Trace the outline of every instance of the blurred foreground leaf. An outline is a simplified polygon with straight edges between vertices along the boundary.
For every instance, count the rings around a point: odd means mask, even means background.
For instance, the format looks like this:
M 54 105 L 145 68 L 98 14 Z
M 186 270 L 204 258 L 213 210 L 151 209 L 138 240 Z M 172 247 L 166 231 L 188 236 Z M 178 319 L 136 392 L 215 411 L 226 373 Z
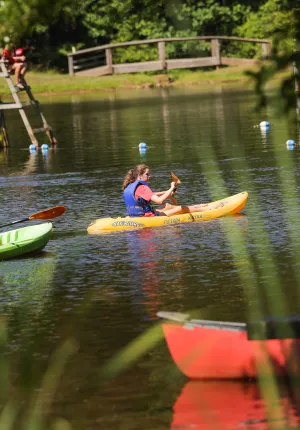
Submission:
M 100 371 L 99 375 L 103 380 L 117 376 L 120 372 L 126 370 L 132 365 L 140 358 L 150 350 L 156 346 L 163 338 L 163 333 L 160 324 L 157 324 L 152 327 L 146 332 L 142 334 L 137 338 L 132 341 L 125 347 L 114 357 L 105 364 Z

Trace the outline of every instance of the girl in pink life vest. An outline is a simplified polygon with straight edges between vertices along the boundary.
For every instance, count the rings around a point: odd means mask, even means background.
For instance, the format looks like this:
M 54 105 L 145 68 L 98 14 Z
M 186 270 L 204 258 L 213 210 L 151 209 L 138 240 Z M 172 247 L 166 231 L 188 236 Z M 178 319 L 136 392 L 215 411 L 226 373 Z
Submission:
M 14 72 L 16 77 L 16 87 L 20 90 L 24 90 L 26 86 L 22 82 L 25 75 L 27 69 L 26 58 L 23 54 L 23 49 L 19 47 L 16 51 L 14 47 L 15 46 L 7 44 L 4 49 L 2 55 L 2 59 L 9 62 L 8 69 L 10 72 Z
M 168 190 L 159 192 L 153 192 L 148 184 L 150 177 L 150 172 L 149 167 L 143 164 L 139 164 L 133 169 L 129 170 L 124 179 L 122 187 L 124 199 L 128 215 L 133 217 L 140 216 L 156 216 L 163 215 L 168 216 L 185 213 L 194 212 L 200 212 L 206 210 L 206 204 L 201 204 L 190 206 L 177 206 L 166 204 L 164 208 L 160 209 L 155 209 L 152 207 L 152 203 L 161 204 L 168 199 L 176 187 L 175 182 L 171 182 L 171 186 Z

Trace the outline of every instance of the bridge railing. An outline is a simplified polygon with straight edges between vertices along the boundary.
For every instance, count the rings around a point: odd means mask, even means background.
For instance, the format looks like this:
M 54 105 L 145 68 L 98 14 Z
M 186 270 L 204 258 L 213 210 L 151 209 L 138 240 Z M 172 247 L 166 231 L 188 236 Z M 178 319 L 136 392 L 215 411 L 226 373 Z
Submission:
M 260 39 L 218 36 L 196 36 L 194 37 L 181 37 L 154 39 L 119 43 L 98 46 L 91 48 L 79 50 L 68 54 L 68 67 L 70 75 L 93 76 L 98 76 L 161 70 L 164 71 L 173 69 L 188 68 L 194 68 L 212 66 L 250 64 L 256 63 L 257 59 L 227 57 L 222 55 L 222 42 L 232 42 L 260 44 L 262 48 L 262 58 L 270 55 L 271 41 L 266 39 Z M 210 56 L 198 56 L 194 58 L 177 58 L 175 59 L 167 58 L 166 49 L 166 44 L 190 41 L 203 41 L 210 43 Z M 135 46 L 142 45 L 156 45 L 157 49 L 156 54 L 152 60 L 148 61 L 119 63 L 113 60 L 114 56 L 117 56 L 116 51 L 121 48 L 124 49 Z

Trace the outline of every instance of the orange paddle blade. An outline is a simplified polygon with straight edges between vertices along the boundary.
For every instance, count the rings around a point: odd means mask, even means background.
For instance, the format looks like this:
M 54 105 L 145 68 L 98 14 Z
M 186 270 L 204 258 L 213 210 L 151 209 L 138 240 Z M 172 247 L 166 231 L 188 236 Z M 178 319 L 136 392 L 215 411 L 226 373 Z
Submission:
M 62 215 L 66 211 L 66 207 L 64 206 L 57 206 L 45 210 L 43 211 L 38 212 L 34 214 L 29 217 L 30 220 L 35 219 L 49 219 L 57 217 Z
M 173 181 L 178 184 L 181 184 L 181 182 L 179 178 L 171 171 L 170 171 Z
M 177 205 L 178 203 L 177 199 L 174 196 L 174 195 L 176 191 L 175 189 L 170 196 L 170 200 L 173 204 Z M 179 178 L 171 171 L 170 172 L 173 180 L 176 184 L 180 184 L 181 182 Z

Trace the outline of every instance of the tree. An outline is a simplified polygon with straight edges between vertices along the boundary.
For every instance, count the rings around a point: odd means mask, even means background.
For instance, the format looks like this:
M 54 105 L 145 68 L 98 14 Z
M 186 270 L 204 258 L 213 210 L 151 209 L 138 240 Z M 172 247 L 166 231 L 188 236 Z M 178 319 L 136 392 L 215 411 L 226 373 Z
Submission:
M 9 40 L 19 46 L 29 45 L 33 50 L 32 57 L 45 64 L 49 63 L 53 60 L 57 63 L 59 45 L 69 40 L 72 40 L 72 32 L 75 33 L 73 29 L 77 22 L 77 14 L 75 12 L 79 9 L 74 6 L 73 0 L 55 0 L 55 3 L 48 0 L 3 0 L 0 4 L 0 36 L 3 41 L 3 46 L 7 40 Z
M 271 38 L 272 42 L 272 51 L 271 55 L 268 59 L 260 68 L 258 72 L 247 73 L 255 80 L 257 90 L 260 97 L 260 105 L 264 105 L 266 102 L 264 91 L 265 84 L 272 78 L 289 67 L 293 66 L 292 70 L 288 76 L 281 81 L 280 94 L 286 102 L 285 107 L 294 106 L 295 90 L 295 81 L 296 83 L 296 89 L 299 84 L 299 73 L 293 73 L 300 68 L 299 44 L 300 38 L 300 4 L 299 0 L 269 0 L 260 7 L 257 13 L 251 13 L 246 23 L 238 28 L 237 32 L 240 36 L 247 37 Z

